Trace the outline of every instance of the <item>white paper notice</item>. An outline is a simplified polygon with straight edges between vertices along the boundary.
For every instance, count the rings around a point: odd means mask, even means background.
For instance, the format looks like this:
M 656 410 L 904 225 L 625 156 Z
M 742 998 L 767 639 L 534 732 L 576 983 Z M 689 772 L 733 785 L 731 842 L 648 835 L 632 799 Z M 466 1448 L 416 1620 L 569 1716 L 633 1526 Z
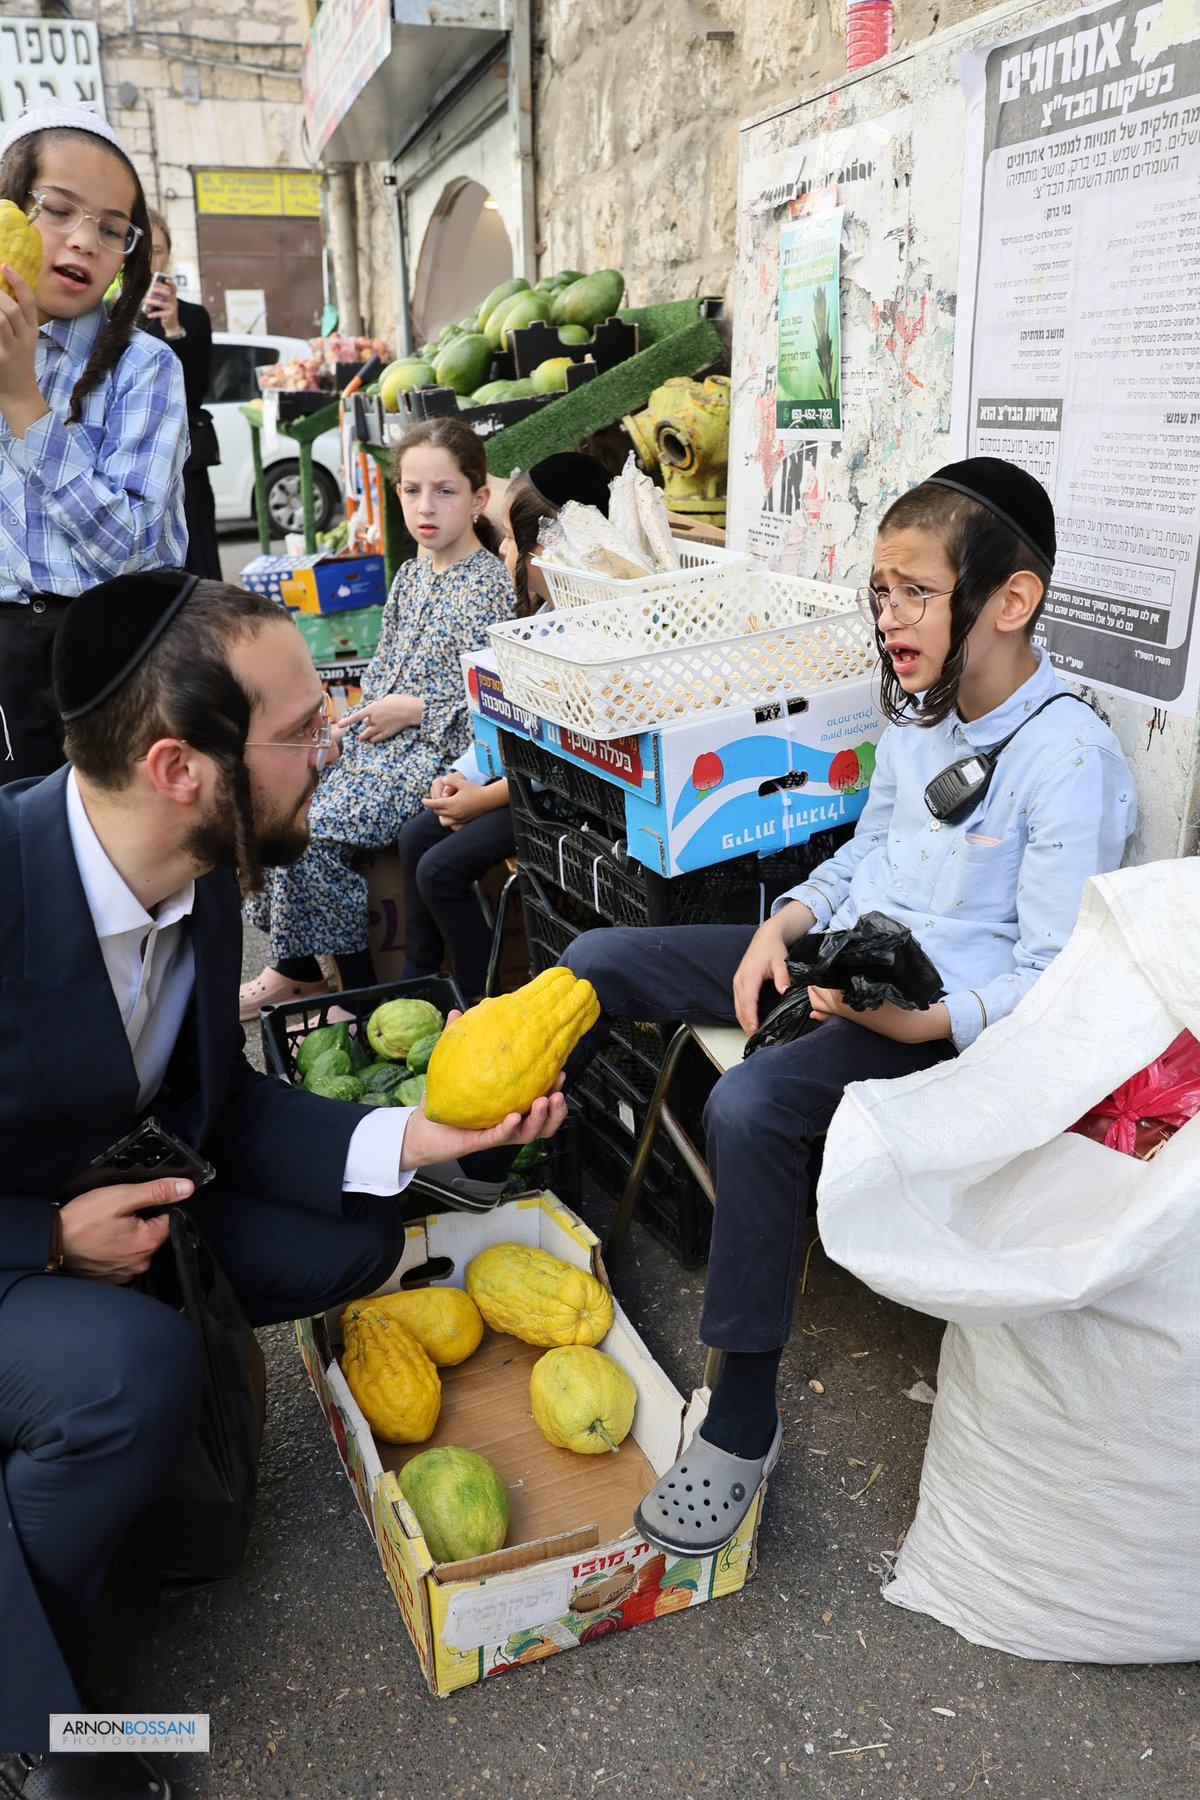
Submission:
M 1175 711 L 1195 711 L 1200 668 L 1192 646 L 1200 540 L 1200 43 L 1170 40 L 1169 7 L 1132 1 L 1090 9 L 962 59 L 968 116 L 953 433 L 957 454 L 1005 456 L 1040 477 L 1056 502 L 1059 554 L 1040 634 L 1063 674 Z

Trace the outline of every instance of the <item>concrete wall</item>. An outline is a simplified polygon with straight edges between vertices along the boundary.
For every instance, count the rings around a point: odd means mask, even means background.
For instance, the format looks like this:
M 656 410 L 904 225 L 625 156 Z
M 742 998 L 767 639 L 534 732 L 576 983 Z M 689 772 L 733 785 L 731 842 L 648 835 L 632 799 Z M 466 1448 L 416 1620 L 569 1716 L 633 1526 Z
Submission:
M 701 293 L 727 294 L 733 258 L 738 126 L 743 120 L 796 99 L 837 78 L 845 69 L 844 0 L 589 0 L 540 0 L 535 9 L 535 133 L 541 269 L 619 267 L 626 272 L 631 304 Z M 987 9 L 981 0 L 913 0 L 897 7 L 894 42 L 898 46 Z M 729 41 L 701 39 L 696 26 L 731 30 Z

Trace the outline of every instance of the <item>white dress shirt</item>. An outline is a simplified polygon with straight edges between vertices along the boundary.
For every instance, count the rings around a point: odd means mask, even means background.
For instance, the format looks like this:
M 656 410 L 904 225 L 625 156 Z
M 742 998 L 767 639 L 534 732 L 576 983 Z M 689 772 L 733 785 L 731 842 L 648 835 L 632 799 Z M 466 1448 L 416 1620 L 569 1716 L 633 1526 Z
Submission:
M 88 817 L 72 770 L 67 781 L 67 818 L 74 854 L 99 944 L 130 1047 L 138 1082 L 137 1110 L 140 1114 L 161 1088 L 194 988 L 194 956 L 190 934 L 184 926 L 194 907 L 194 881 L 163 900 L 152 917 L 138 901 L 106 854 Z M 411 1108 L 377 1108 L 355 1128 L 347 1153 L 342 1189 L 387 1196 L 404 1190 L 412 1172 L 399 1172 L 399 1160 Z

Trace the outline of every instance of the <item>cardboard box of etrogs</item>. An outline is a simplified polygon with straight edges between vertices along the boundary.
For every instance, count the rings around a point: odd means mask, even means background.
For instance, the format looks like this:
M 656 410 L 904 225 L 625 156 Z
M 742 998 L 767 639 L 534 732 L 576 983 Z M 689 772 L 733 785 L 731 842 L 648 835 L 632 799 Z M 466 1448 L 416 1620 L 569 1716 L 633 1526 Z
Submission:
M 637 1401 L 632 1431 L 615 1453 L 584 1455 L 549 1445 L 530 1416 L 529 1373 L 543 1350 L 487 1329 L 479 1349 L 458 1366 L 441 1368 L 442 1404 L 436 1429 L 425 1445 L 397 1446 L 376 1442 L 340 1371 L 337 1315 L 301 1321 L 296 1328 L 300 1349 L 431 1690 L 444 1695 L 489 1675 L 738 1590 L 752 1573 L 760 1499 L 730 1546 L 710 1557 L 676 1559 L 657 1552 L 638 1536 L 632 1522 L 636 1502 L 673 1461 L 703 1415 L 706 1395 L 685 1404 L 616 1304 L 614 1323 L 599 1346 L 619 1363 L 636 1385 Z M 487 1214 L 446 1213 L 411 1223 L 396 1286 L 429 1267 L 424 1280 L 463 1287 L 466 1263 L 490 1245 L 514 1241 L 543 1248 L 606 1281 L 595 1234 L 550 1193 L 511 1202 Z M 441 1445 L 469 1448 L 490 1459 L 504 1481 L 510 1506 L 505 1547 L 469 1561 L 435 1564 L 395 1475 L 419 1451 Z

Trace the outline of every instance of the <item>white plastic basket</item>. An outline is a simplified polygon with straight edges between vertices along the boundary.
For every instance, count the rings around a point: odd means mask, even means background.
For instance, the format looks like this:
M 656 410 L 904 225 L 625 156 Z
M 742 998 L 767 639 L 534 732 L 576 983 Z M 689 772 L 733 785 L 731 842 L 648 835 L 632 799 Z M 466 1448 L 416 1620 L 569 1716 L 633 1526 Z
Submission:
M 751 556 L 719 546 L 697 543 L 675 537 L 671 538 L 681 561 L 678 569 L 639 578 L 622 579 L 592 571 L 576 570 L 542 558 L 532 558 L 533 565 L 543 572 L 555 610 L 565 610 L 610 600 L 627 600 L 668 592 L 686 594 L 722 591 L 729 577 L 753 567 Z
M 636 733 L 676 719 L 704 717 L 732 707 L 758 705 L 873 675 L 879 663 L 873 634 L 855 607 L 852 590 L 751 568 L 716 594 L 698 597 L 671 591 L 622 603 L 610 602 L 496 624 L 488 628 L 506 698 L 518 706 L 579 733 L 603 739 Z

